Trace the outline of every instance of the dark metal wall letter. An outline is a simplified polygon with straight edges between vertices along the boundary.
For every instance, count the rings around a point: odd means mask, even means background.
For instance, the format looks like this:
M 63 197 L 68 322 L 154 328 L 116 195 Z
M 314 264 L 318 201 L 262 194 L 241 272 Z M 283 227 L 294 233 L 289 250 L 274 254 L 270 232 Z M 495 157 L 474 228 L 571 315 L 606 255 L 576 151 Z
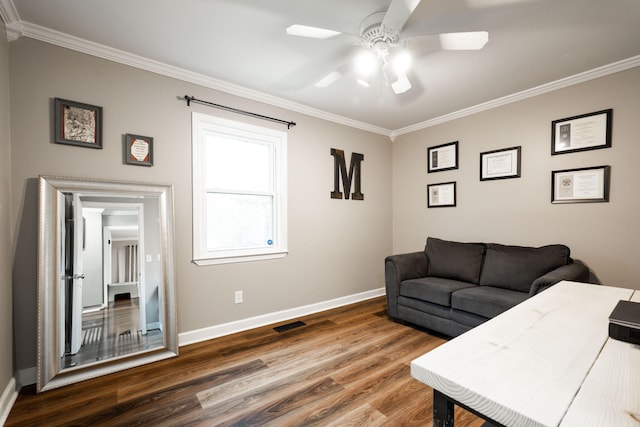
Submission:
M 331 154 L 334 158 L 334 191 L 331 192 L 331 198 L 336 199 L 343 199 L 343 194 L 340 190 L 340 178 L 342 178 L 345 199 L 350 199 L 350 194 L 353 200 L 364 200 L 364 195 L 361 191 L 361 163 L 364 159 L 364 155 L 359 153 L 352 153 L 350 163 L 349 171 L 347 172 L 345 157 L 343 150 L 331 148 Z M 354 183 L 354 192 L 351 193 L 351 184 Z

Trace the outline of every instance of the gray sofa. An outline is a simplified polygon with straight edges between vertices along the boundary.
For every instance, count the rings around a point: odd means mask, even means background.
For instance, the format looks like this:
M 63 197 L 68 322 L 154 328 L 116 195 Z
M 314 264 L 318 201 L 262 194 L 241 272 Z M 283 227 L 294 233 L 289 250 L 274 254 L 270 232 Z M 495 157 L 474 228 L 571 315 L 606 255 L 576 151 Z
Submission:
M 569 247 L 557 244 L 537 248 L 505 245 L 490 243 L 465 243 L 448 241 L 429 237 L 424 251 L 389 256 L 385 260 L 385 274 L 388 314 L 395 320 L 408 322 L 448 336 L 456 336 L 484 322 L 562 280 L 585 282 L 589 280 L 589 270 L 584 264 L 571 258 Z

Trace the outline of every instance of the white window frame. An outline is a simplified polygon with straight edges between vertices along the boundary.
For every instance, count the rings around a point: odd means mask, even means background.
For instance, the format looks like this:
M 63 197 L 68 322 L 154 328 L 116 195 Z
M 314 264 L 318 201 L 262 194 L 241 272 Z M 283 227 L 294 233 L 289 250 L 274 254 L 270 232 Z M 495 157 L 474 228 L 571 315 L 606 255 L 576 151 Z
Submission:
M 251 261 L 279 258 L 286 256 L 288 252 L 287 245 L 287 133 L 285 132 L 226 119 L 201 113 L 192 112 L 192 165 L 193 207 L 193 262 L 198 265 L 207 265 Z M 274 154 L 273 162 L 274 170 L 274 217 L 274 244 L 268 247 L 235 249 L 231 250 L 208 250 L 206 242 L 207 230 L 206 220 L 207 216 L 207 190 L 205 186 L 205 146 L 204 142 L 206 135 L 211 133 L 224 134 L 237 138 L 246 138 L 272 145 Z

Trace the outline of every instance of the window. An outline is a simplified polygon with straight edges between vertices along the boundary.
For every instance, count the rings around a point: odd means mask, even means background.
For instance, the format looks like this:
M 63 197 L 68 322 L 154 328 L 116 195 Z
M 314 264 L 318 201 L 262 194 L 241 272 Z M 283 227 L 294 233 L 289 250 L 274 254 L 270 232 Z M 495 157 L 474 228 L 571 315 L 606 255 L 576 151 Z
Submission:
M 246 124 L 194 112 L 192 117 L 193 195 L 193 250 L 194 262 L 199 265 L 247 261 L 283 257 L 287 252 L 286 213 L 286 150 L 287 136 L 285 132 Z

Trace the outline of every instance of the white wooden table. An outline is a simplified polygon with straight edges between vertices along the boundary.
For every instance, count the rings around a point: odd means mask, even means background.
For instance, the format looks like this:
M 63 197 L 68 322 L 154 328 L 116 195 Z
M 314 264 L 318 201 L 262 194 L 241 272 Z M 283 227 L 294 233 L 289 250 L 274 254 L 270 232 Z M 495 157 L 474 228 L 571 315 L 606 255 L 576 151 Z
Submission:
M 411 376 L 434 388 L 434 426 L 453 426 L 453 404 L 461 405 L 496 424 L 508 426 L 614 426 L 640 426 L 640 346 L 608 339 L 608 317 L 619 300 L 640 300 L 640 291 L 627 289 L 563 281 L 485 323 L 429 352 L 411 363 Z

